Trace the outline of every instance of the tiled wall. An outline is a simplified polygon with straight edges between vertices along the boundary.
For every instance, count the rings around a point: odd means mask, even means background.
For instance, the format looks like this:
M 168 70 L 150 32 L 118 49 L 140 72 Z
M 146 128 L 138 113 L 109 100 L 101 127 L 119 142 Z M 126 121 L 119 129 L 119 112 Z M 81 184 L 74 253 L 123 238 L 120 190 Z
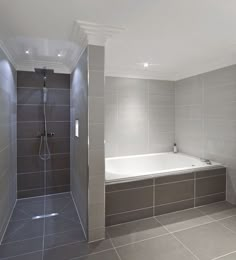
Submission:
M 104 125 L 104 84 L 105 78 L 104 74 L 105 58 L 105 51 L 103 46 L 99 46 L 89 45 L 88 48 L 89 74 L 88 101 L 88 116 L 89 120 L 88 124 L 89 144 L 88 154 L 89 170 L 89 182 L 88 195 L 89 199 L 88 204 L 88 226 L 89 230 L 88 235 L 89 241 L 96 241 L 105 238 L 105 170 Z
M 17 168 L 18 180 L 18 198 L 23 198 L 55 193 L 65 192 L 70 190 L 70 76 L 66 74 L 56 74 L 48 75 L 47 79 L 48 95 L 48 99 L 46 109 L 48 133 L 52 132 L 56 134 L 48 139 L 49 145 L 52 156 L 50 160 L 46 161 L 46 165 L 38 156 L 39 151 L 40 139 L 38 136 L 43 132 L 43 98 L 42 94 L 43 80 L 42 75 L 32 72 L 17 71 L 17 160 L 18 164 Z M 46 169 L 46 175 L 43 173 Z
M 106 77 L 105 88 L 105 138 L 106 142 L 105 147 L 105 151 L 106 157 L 115 156 L 121 156 L 139 154 L 165 152 L 172 151 L 174 140 L 174 82 L 166 81 L 135 79 L 124 78 Z
M 225 68 L 221 69 L 175 82 L 175 85 L 175 135 L 176 141 L 180 151 L 188 154 L 206 158 L 225 164 L 227 168 L 227 199 L 234 204 L 236 203 L 236 122 L 235 118 L 236 112 L 236 65 Z
M 83 53 L 74 71 L 71 76 L 71 117 L 72 121 L 71 128 L 71 180 L 72 194 L 81 219 L 84 230 L 88 240 L 90 242 L 105 238 L 105 167 L 104 144 L 104 47 L 98 46 L 88 45 L 87 49 Z M 75 137 L 75 119 L 79 119 L 79 137 Z
M 124 183 L 106 185 L 106 225 L 109 226 L 144 218 L 155 216 L 186 209 L 196 207 L 210 203 L 225 200 L 226 178 L 225 168 L 219 168 L 219 169 L 203 171 L 178 175 L 173 175 L 143 180 Z
M 3 51 L 0 48 L 0 243 L 11 213 L 15 203 L 16 199 L 16 71 L 10 63 Z
M 87 236 L 88 230 L 88 62 L 87 60 L 88 52 L 87 48 L 82 55 L 75 69 L 71 75 L 71 189 L 73 198 L 79 213 L 84 231 Z M 79 120 L 79 138 L 75 136 L 75 119 Z

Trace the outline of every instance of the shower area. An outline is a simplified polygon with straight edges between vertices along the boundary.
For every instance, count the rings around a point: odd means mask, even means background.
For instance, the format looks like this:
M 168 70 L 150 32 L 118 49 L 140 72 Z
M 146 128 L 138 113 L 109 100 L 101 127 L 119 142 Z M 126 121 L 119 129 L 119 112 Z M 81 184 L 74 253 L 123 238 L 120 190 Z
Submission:
M 45 68 L 37 69 L 33 72 L 17 71 L 17 177 L 17 201 L 8 223 L 2 235 L 2 239 L 0 242 L 0 259 L 22 259 L 26 260 L 41 259 L 60 259 L 55 254 L 57 253 L 55 249 L 63 245 L 73 243 L 80 243 L 86 240 L 76 208 L 70 192 L 70 74 L 58 74 Z
M 33 72 L 18 71 L 17 74 L 17 176 L 18 180 L 17 195 L 18 199 L 46 195 L 66 192 L 70 191 L 70 74 L 58 74 L 49 69 L 44 68 L 42 69 L 37 69 Z

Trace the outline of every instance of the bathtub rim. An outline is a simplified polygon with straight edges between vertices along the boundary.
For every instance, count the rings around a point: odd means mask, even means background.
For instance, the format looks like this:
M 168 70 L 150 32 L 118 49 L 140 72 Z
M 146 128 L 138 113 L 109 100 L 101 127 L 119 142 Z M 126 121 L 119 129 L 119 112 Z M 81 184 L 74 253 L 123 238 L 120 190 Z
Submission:
M 109 185 L 113 184 L 124 183 L 134 181 L 138 181 L 155 178 L 173 175 L 187 174 L 199 172 L 204 170 L 205 169 L 206 171 L 211 170 L 223 168 L 224 168 L 228 169 L 223 164 L 210 160 L 213 164 L 214 165 L 209 165 L 207 164 L 203 166 L 192 168 L 189 167 L 179 168 L 171 170 L 163 170 L 165 171 L 147 173 L 143 175 L 139 176 L 133 176 L 127 177 L 111 180 L 107 180 L 106 177 L 106 173 L 107 171 L 105 169 L 105 185 Z M 126 159 L 129 158 L 146 157 L 154 155 L 173 154 L 175 154 L 172 152 L 165 152 L 161 153 L 155 153 L 140 155 L 131 155 L 127 156 L 111 157 L 105 158 L 105 162 L 107 160 Z M 182 155 L 196 159 L 201 160 L 201 158 L 183 153 L 177 153 L 181 155 Z

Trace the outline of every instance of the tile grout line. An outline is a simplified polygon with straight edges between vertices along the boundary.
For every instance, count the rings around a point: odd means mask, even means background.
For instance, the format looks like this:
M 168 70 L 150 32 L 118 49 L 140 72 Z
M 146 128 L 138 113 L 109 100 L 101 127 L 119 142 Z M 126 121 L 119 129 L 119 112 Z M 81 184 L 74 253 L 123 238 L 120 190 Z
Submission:
M 187 250 L 188 250 L 189 253 L 198 260 L 200 260 L 186 245 L 173 234 L 170 234 L 181 244 L 182 244 L 183 247 Z
M 224 255 L 222 255 L 218 257 L 211 259 L 212 260 L 217 260 L 227 256 L 229 256 L 235 253 L 236 253 L 236 251 L 233 251 Z
M 87 235 L 84 228 L 83 223 L 80 216 L 79 211 L 75 203 L 74 197 L 72 192 L 70 192 L 71 197 L 73 202 L 73 204 L 75 208 L 80 222 L 84 235 L 86 240 L 87 240 Z
M 169 230 L 163 225 L 162 224 L 156 217 L 156 220 L 161 226 L 165 228 L 170 235 L 181 244 L 182 244 L 183 247 L 187 250 L 189 251 L 187 252 L 191 252 L 189 253 L 197 259 L 200 260 L 188 247 L 184 244 L 171 232 L 169 232 Z
M 119 259 L 120 260 L 122 260 L 113 242 L 111 237 L 110 236 L 109 232 L 107 232 L 107 236 L 108 236 L 112 246 L 115 251 L 116 254 Z
M 31 254 L 43 252 L 42 250 L 37 250 L 35 251 L 34 251 L 22 254 L 18 255 L 16 255 L 8 257 L 1 258 L 1 260 L 9 260 L 7 259 L 11 260 L 13 258 L 21 256 L 19 257 L 24 256 L 26 256 Z
M 10 215 L 6 225 L 3 233 L 0 241 L 0 246 L 1 246 L 5 235 L 10 222 L 15 208 L 16 207 L 17 199 L 16 200 L 13 207 Z

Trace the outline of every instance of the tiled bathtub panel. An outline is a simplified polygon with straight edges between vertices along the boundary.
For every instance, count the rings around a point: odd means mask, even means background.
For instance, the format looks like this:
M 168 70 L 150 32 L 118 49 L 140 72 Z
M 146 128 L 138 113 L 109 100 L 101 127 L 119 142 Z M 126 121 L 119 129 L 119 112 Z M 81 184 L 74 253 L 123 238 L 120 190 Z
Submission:
M 207 196 L 195 198 L 195 207 L 201 206 L 204 205 L 213 203 L 223 201 L 227 200 L 226 199 L 226 192 L 222 192 L 224 193 L 220 193 Z
M 172 203 L 184 200 L 193 199 L 194 197 L 194 180 L 189 180 L 187 181 L 177 182 L 173 183 L 158 185 L 155 186 L 155 204 L 156 206 L 169 203 Z
M 108 185 L 106 185 L 106 192 L 110 192 L 114 191 L 125 190 L 135 188 L 139 188 L 148 186 L 152 186 L 153 184 L 153 179 L 147 179 L 145 180 L 135 181 L 120 183 Z
M 201 197 L 215 194 L 225 192 L 226 188 L 226 175 L 224 174 L 225 175 L 221 175 L 213 177 L 204 178 L 196 179 L 196 197 Z
M 224 183 L 225 177 L 225 168 L 217 169 L 193 173 L 165 176 L 144 180 L 106 185 L 106 226 L 109 226 L 149 217 L 156 215 L 160 215 L 196 207 L 202 205 L 225 200 L 225 187 Z M 149 205 L 144 194 L 139 191 L 145 189 L 153 188 L 152 192 L 152 196 L 149 194 L 150 199 L 149 204 L 153 203 L 152 206 L 136 209 L 141 197 L 142 201 L 145 199 L 145 206 Z M 206 184 L 211 186 L 211 192 L 223 190 L 221 193 L 210 193 L 210 195 L 206 195 L 205 183 Z M 219 189 L 213 185 L 220 180 L 223 184 L 220 189 Z M 197 192 L 204 195 L 203 197 L 196 197 Z M 148 185 L 153 183 L 153 187 Z M 203 186 L 195 184 L 199 184 L 203 183 Z M 214 177 L 217 179 L 214 183 Z M 209 183 L 211 179 L 213 182 Z
M 152 217 L 153 215 L 153 207 L 149 207 L 151 208 L 142 209 L 129 212 L 121 213 L 122 214 L 108 215 L 106 217 L 106 226 L 109 226 L 123 223 L 137 220 Z
M 108 215 L 122 213 L 129 211 L 132 211 L 145 208 L 152 207 L 153 205 L 153 187 L 151 186 L 152 187 L 147 187 L 134 189 L 119 191 L 106 193 L 106 214 Z
M 166 214 L 178 211 L 187 209 L 195 207 L 194 206 L 194 199 L 188 199 L 190 200 L 186 200 L 173 203 L 157 206 L 155 207 L 154 211 L 154 215 L 159 215 Z
M 194 178 L 194 173 L 186 173 L 184 174 L 180 174 L 165 176 L 160 177 L 156 178 L 155 179 L 155 185 L 168 183 L 184 181 L 185 180 L 193 180 Z
M 222 168 L 212 170 L 208 170 L 196 172 L 196 176 L 197 180 L 199 178 L 203 178 L 215 176 L 220 175 L 225 175 L 226 173 L 226 168 L 222 167 Z

